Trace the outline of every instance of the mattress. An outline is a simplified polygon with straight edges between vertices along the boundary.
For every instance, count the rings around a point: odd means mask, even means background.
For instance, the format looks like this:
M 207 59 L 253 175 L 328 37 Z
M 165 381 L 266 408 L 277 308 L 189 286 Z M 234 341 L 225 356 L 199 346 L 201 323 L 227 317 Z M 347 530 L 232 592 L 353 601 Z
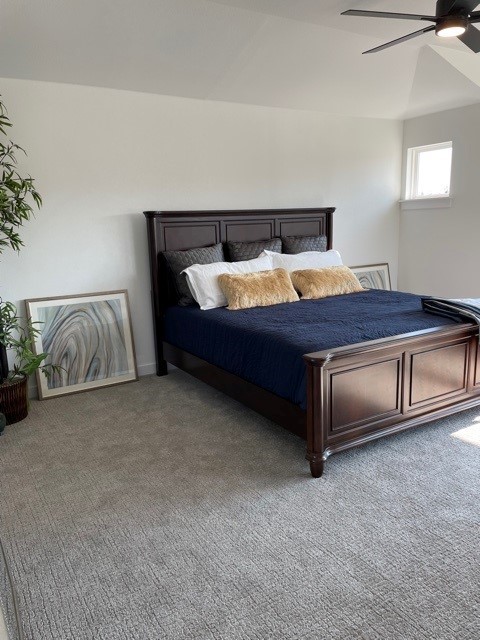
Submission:
M 302 358 L 304 354 L 416 331 L 455 324 L 455 320 L 425 313 L 422 309 L 421 298 L 413 294 L 380 290 L 369 290 L 358 293 L 331 297 L 319 300 L 306 300 L 267 307 L 233 311 L 224 308 L 202 311 L 197 307 L 170 307 L 166 312 L 164 329 L 165 341 L 259 386 L 306 409 L 306 367 Z

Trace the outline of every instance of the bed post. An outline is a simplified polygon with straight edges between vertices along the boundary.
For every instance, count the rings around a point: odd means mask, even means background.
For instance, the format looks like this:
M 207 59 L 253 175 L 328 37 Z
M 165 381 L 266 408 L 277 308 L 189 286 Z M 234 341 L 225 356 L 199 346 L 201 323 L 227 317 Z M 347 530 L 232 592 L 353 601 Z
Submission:
M 327 362 L 324 360 L 313 360 L 304 356 L 307 368 L 307 449 L 306 458 L 310 464 L 310 469 L 312 477 L 317 478 L 321 477 L 323 473 L 325 460 L 326 460 L 323 427 L 323 421 L 322 410 L 324 390 L 323 379 L 323 365 Z
M 153 316 L 153 321 L 154 337 L 156 357 L 156 374 L 159 376 L 168 375 L 167 364 L 163 356 L 163 309 L 161 303 L 161 298 L 158 290 L 160 285 L 159 278 L 158 252 L 161 250 L 158 246 L 155 223 L 155 217 L 153 212 L 144 212 L 147 223 L 147 231 L 149 251 L 150 272 L 151 282 L 151 293 Z
M 333 214 L 336 210 L 334 207 L 325 209 L 325 230 L 324 232 L 327 238 L 327 250 L 333 249 Z

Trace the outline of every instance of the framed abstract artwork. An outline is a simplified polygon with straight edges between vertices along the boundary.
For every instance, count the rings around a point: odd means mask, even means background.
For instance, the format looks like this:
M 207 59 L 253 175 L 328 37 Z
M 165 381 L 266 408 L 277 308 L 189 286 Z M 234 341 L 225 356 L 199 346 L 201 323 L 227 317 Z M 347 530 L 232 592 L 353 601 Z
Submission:
M 391 290 L 391 283 L 388 263 L 381 263 L 383 264 L 371 265 L 367 265 L 352 267 L 351 268 L 363 287 L 369 289 L 380 289 Z
M 57 366 L 58 370 L 53 371 L 49 379 L 37 370 L 37 380 L 40 399 L 48 398 L 122 383 L 138 379 L 132 333 L 127 290 L 40 299 L 26 300 L 27 315 L 40 333 L 35 338 L 34 344 L 36 355 L 45 352 L 49 354 L 46 362 Z

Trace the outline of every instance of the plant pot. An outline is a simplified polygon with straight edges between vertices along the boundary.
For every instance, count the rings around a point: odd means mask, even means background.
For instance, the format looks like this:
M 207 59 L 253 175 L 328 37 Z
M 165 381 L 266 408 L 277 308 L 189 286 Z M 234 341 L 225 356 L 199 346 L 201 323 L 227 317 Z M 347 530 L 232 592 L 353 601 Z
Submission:
M 28 380 L 27 376 L 22 376 L 10 381 L 6 381 L 0 384 L 0 412 L 5 415 L 7 425 L 13 424 L 22 420 L 28 415 L 28 391 L 27 386 Z

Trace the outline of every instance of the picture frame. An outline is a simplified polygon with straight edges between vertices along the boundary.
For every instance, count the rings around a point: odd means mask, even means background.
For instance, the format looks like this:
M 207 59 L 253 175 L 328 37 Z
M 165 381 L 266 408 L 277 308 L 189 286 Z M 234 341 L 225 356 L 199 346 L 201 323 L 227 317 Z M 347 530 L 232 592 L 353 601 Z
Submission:
M 34 351 L 37 355 L 45 352 L 49 354 L 46 363 L 62 367 L 57 371 L 53 371 L 48 378 L 37 369 L 36 375 L 40 400 L 134 381 L 138 378 L 127 290 L 114 291 L 31 299 L 25 301 L 28 319 L 40 333 L 34 339 Z
M 381 264 L 365 265 L 351 267 L 351 269 L 358 279 L 363 287 L 369 289 L 382 289 L 391 290 L 391 281 L 388 263 L 380 263 Z

